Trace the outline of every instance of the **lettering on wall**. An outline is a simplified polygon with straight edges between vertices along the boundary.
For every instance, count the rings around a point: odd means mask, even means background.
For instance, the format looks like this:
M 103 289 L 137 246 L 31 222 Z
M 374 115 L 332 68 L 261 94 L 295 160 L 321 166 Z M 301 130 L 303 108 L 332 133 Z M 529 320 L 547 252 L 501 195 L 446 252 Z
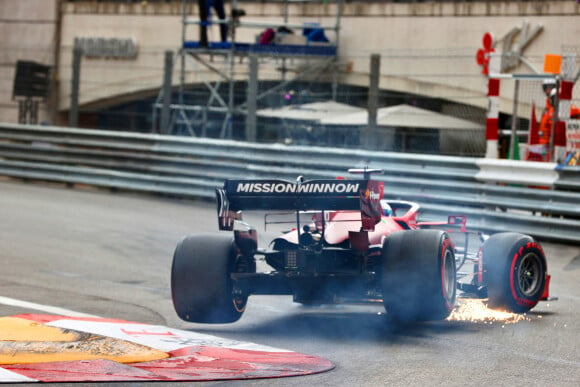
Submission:
M 573 119 L 569 119 L 566 123 L 567 149 L 569 151 L 580 151 L 580 120 Z
M 83 55 L 87 57 L 100 58 L 127 59 L 133 59 L 137 57 L 138 49 L 136 39 L 132 38 L 113 38 L 91 37 L 75 37 L 74 42 L 74 48 L 82 48 Z
M 494 39 L 492 33 L 486 32 L 483 37 L 483 47 L 478 50 L 476 54 L 476 61 L 478 65 L 482 66 L 482 74 L 488 75 L 490 71 L 489 67 L 491 55 L 496 52 L 497 45 L 501 42 L 501 59 L 500 68 L 495 70 L 504 73 L 516 68 L 522 63 L 527 66 L 533 71 L 537 72 L 525 58 L 523 54 L 525 50 L 536 38 L 543 31 L 543 26 L 539 24 L 531 27 L 527 21 L 523 21 L 522 27 L 514 27 L 498 40 Z
M 524 51 L 529 45 L 543 30 L 543 26 L 538 24 L 533 27 L 531 27 L 527 21 L 523 21 L 521 29 L 520 27 L 514 27 L 499 40 L 502 41 L 502 49 L 501 72 L 506 72 L 515 68 L 522 62 Z

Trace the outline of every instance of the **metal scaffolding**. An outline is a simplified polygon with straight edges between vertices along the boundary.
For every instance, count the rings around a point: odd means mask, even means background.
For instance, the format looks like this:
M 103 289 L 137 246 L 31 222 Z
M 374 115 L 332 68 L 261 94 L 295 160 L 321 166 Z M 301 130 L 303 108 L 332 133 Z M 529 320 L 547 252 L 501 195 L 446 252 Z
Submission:
M 181 47 L 176 56 L 179 61 L 179 88 L 176 101 L 171 101 L 171 76 L 175 62 L 168 52 L 166 56 L 164 85 L 153 108 L 153 131 L 168 134 L 183 134 L 199 137 L 207 137 L 206 130 L 210 121 L 216 122 L 216 114 L 222 116 L 219 137 L 225 139 L 232 139 L 234 114 L 245 116 L 245 138 L 250 141 L 256 141 L 256 105 L 261 99 L 283 89 L 289 84 L 307 75 L 324 72 L 332 75 L 333 99 L 336 99 L 337 79 L 336 70 L 340 23 L 343 4 L 343 0 L 331 0 L 336 10 L 335 23 L 331 26 L 323 26 L 316 23 L 293 23 L 289 21 L 289 6 L 296 0 L 282 0 L 284 8 L 283 19 L 279 22 L 270 22 L 246 20 L 244 11 L 238 7 L 238 0 L 232 0 L 229 14 L 223 19 L 210 18 L 206 21 L 189 17 L 188 12 L 191 8 L 191 0 L 182 0 L 182 24 Z M 281 31 L 301 30 L 302 34 L 291 41 L 284 39 L 286 34 L 280 33 L 276 34 L 276 40 L 267 45 L 260 41 L 249 42 L 237 42 L 237 29 L 250 28 L 261 30 L 274 29 Z M 214 25 L 227 25 L 229 41 L 204 43 L 187 39 L 190 26 L 204 24 L 208 27 Z M 186 99 L 186 74 L 190 65 L 195 70 L 204 69 L 202 81 L 209 93 L 205 104 L 190 103 Z M 280 79 L 269 89 L 258 94 L 259 72 L 260 65 L 274 61 L 279 62 Z M 248 72 L 246 100 L 242 103 L 235 99 L 236 63 L 242 64 L 245 59 L 248 63 Z M 333 31 L 333 42 L 322 43 L 311 40 L 314 33 L 324 36 L 325 31 Z M 302 60 L 300 70 L 290 79 L 287 61 Z M 300 1 L 300 3 L 328 3 L 327 0 Z M 225 95 L 219 91 L 224 86 L 228 87 Z M 160 111 L 160 119 L 156 118 Z

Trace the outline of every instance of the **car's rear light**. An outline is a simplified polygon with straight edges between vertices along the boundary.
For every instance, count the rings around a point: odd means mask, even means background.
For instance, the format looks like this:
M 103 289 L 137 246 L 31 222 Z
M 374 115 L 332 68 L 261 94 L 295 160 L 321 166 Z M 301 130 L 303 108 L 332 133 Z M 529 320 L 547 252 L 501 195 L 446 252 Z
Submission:
M 298 251 L 296 250 L 289 250 L 285 252 L 286 256 L 285 258 L 286 260 L 285 264 L 286 268 L 297 268 L 298 266 Z

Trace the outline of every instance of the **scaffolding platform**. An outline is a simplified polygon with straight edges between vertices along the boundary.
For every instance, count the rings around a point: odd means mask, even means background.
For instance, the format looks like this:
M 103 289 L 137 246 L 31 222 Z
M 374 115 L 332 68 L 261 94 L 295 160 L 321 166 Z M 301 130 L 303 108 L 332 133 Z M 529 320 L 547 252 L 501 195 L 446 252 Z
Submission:
M 183 44 L 183 49 L 188 50 L 194 50 L 198 53 L 220 54 L 227 55 L 231 54 L 232 49 L 235 56 L 245 56 L 253 54 L 274 57 L 278 56 L 283 57 L 291 56 L 294 57 L 328 57 L 337 55 L 337 46 L 329 44 L 309 44 L 305 45 L 287 44 L 268 44 L 228 42 L 210 42 L 207 47 L 201 46 L 199 41 L 185 41 Z

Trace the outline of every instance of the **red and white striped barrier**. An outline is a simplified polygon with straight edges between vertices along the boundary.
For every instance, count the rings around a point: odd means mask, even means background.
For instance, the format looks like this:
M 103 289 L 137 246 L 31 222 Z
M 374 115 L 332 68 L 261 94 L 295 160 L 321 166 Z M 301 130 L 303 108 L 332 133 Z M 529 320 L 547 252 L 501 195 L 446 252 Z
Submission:
M 495 74 L 499 74 L 501 60 L 501 56 L 497 55 L 491 55 L 489 65 L 488 92 L 488 113 L 486 121 L 486 158 L 490 158 L 497 159 L 498 157 L 499 110 L 500 79 L 492 75 Z

